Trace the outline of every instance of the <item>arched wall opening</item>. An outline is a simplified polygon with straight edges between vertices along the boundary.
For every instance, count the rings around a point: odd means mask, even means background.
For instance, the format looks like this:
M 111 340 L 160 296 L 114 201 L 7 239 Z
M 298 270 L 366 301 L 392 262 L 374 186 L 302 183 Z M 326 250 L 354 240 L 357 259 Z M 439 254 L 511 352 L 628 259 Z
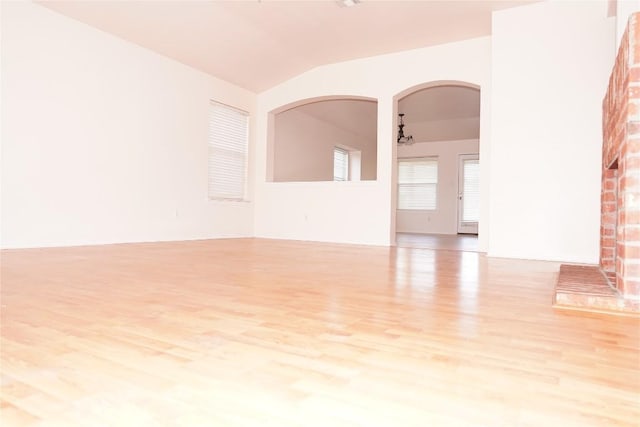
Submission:
M 392 175 L 393 157 L 396 148 L 394 124 L 396 124 L 394 97 L 425 82 L 456 81 L 473 83 L 482 87 L 482 125 L 481 146 L 482 168 L 488 172 L 487 161 L 490 157 L 491 103 L 491 38 L 483 37 L 440 46 L 436 46 L 323 66 L 313 69 L 258 95 L 256 120 L 254 229 L 256 237 L 306 240 L 388 246 L 393 243 L 391 214 L 396 211 L 391 199 L 394 179 Z M 377 132 L 377 172 L 375 181 L 319 182 L 274 182 L 268 179 L 267 169 L 268 129 L 269 113 L 303 100 L 318 99 L 334 95 L 339 98 L 355 96 L 376 99 L 378 103 Z M 477 245 L 482 246 L 482 236 L 489 236 L 488 232 L 481 230 Z M 488 177 L 482 177 L 482 185 L 488 185 Z M 485 228 L 488 223 L 486 214 L 482 223 Z M 488 202 L 484 207 L 484 212 L 488 213 Z M 408 68 L 397 64 L 411 64 Z
M 478 85 L 464 81 L 448 80 L 439 80 L 416 85 L 397 93 L 393 98 L 393 112 L 394 146 L 392 151 L 391 232 L 391 242 L 395 243 L 397 233 L 436 234 L 454 235 L 464 233 L 477 234 L 480 220 L 480 133 L 481 89 Z M 412 143 L 397 143 L 399 113 L 404 114 L 404 135 L 413 137 Z M 416 179 L 412 174 L 424 172 L 428 175 Z M 416 184 L 407 184 L 415 181 L 424 181 Z
M 266 182 L 348 181 L 372 181 L 377 179 L 377 99 L 358 96 L 324 96 L 300 100 L 277 108 L 268 112 Z

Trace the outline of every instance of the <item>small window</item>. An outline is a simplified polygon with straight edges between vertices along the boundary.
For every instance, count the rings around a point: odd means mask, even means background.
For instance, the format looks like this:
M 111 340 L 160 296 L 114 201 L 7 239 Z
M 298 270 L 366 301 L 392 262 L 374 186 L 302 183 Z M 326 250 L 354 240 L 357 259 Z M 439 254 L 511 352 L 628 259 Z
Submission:
M 248 113 L 211 100 L 210 106 L 209 121 L 208 154 L 208 195 L 210 199 L 218 199 L 241 200 L 245 199 L 245 193 L 247 169 L 247 157 L 249 117 Z
M 437 204 L 438 159 L 434 157 L 424 158 L 403 159 L 398 161 L 398 209 L 417 210 L 436 210 Z
M 334 181 L 347 181 L 349 178 L 349 152 L 346 150 L 338 147 L 334 147 Z

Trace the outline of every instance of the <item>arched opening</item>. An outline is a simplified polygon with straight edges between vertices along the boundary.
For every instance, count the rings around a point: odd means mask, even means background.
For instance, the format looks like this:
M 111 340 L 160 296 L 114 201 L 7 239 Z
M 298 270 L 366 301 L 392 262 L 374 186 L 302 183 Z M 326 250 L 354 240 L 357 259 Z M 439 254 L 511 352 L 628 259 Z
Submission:
M 345 181 L 376 180 L 377 176 L 377 100 L 370 98 L 350 96 L 331 96 L 303 100 L 275 109 L 269 113 L 267 151 L 267 181 L 272 182 Z
M 478 250 L 478 228 L 480 214 L 480 87 L 474 84 L 458 81 L 437 81 L 415 86 L 401 92 L 394 97 L 394 126 L 397 136 L 400 132 L 399 125 L 402 119 L 404 138 L 397 138 L 393 151 L 393 174 L 391 240 L 399 246 L 405 246 L 467 250 Z

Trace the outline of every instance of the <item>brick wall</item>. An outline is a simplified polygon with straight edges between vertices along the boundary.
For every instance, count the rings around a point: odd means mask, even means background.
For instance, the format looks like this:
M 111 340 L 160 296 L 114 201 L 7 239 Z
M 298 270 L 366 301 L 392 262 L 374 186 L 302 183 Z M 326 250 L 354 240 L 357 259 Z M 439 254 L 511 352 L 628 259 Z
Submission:
M 640 12 L 631 16 L 620 45 L 603 104 L 603 150 L 601 204 L 600 264 L 604 271 L 615 272 L 615 286 L 625 297 L 640 298 L 640 27 Z

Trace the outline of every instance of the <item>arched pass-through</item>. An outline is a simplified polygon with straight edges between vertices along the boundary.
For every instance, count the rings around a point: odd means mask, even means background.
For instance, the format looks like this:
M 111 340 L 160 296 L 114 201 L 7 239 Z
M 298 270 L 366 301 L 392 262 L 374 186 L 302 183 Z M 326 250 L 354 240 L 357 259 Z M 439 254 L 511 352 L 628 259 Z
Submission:
M 479 172 L 481 93 L 479 85 L 465 81 L 451 80 L 436 80 L 415 85 L 398 92 L 393 98 L 393 117 L 394 139 L 391 160 L 391 184 L 392 192 L 390 238 L 392 243 L 396 243 L 396 232 L 427 234 L 454 235 L 461 233 L 478 233 L 478 225 L 480 208 L 479 195 Z M 399 160 L 402 160 L 403 170 L 420 160 L 432 161 L 432 184 L 422 185 L 424 194 L 416 195 L 414 186 L 408 189 L 406 183 L 399 183 Z M 405 138 L 396 143 L 400 112 L 404 115 L 404 135 L 412 137 L 407 144 Z M 413 206 L 406 199 L 413 196 L 427 202 Z M 473 175 L 474 181 L 471 187 L 465 184 L 465 178 Z
M 324 96 L 299 100 L 277 108 L 268 113 L 267 159 L 267 182 L 299 182 L 344 180 L 348 181 L 377 180 L 377 99 L 358 96 Z M 341 156 L 344 167 L 336 176 L 336 158 Z

